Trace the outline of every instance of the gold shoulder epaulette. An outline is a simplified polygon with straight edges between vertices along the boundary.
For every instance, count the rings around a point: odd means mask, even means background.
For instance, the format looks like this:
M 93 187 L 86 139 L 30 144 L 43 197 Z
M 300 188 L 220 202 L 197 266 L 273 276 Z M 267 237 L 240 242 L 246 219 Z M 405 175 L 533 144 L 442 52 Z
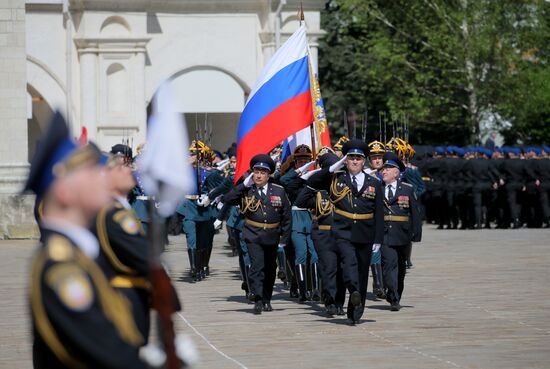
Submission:
M 134 235 L 140 232 L 140 223 L 134 214 L 133 210 L 129 209 L 124 209 L 116 212 L 113 216 L 113 220 L 118 223 L 119 223 L 121 227 L 126 233 Z
M 70 241 L 66 238 L 62 236 L 58 235 L 54 235 L 48 238 L 46 246 L 47 257 L 55 261 L 64 261 L 72 259 L 74 256 L 74 251 Z
M 406 182 L 402 182 L 402 184 L 408 186 L 412 188 L 413 186 L 413 185 Z
M 276 187 L 283 188 L 284 190 L 284 187 L 278 184 L 274 183 L 271 184 Z

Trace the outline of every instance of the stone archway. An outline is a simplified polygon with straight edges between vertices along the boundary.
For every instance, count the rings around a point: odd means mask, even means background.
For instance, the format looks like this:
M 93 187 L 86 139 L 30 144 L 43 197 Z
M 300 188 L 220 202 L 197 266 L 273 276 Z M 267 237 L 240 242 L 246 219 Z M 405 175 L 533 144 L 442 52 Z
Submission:
M 177 97 L 178 105 L 177 110 L 184 114 L 187 123 L 188 133 L 190 140 L 198 136 L 202 139 L 208 141 L 213 148 L 224 152 L 236 139 L 239 119 L 247 99 L 250 89 L 241 79 L 224 69 L 213 66 L 194 66 L 175 72 L 168 78 Z M 151 112 L 151 102 L 148 107 L 148 116 Z M 151 96 L 151 101 L 155 100 Z

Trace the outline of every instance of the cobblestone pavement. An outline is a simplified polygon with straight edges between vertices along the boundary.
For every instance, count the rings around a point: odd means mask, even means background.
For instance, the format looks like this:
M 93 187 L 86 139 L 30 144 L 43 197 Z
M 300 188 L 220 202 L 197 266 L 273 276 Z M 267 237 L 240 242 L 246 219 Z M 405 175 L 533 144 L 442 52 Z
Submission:
M 217 235 L 211 263 L 212 273 L 207 281 L 191 284 L 187 276 L 188 266 L 184 236 L 173 237 L 164 255 L 184 305 L 183 312 L 175 316 L 177 331 L 190 334 L 200 351 L 201 361 L 196 368 L 432 368 L 550 368 L 550 230 L 527 230 L 437 231 L 431 226 L 425 226 L 423 243 L 413 246 L 413 267 L 407 277 L 401 312 L 390 312 L 387 303 L 369 298 L 363 323 L 351 328 L 340 318 L 326 318 L 321 307 L 315 303 L 300 304 L 289 299 L 278 280 L 273 302 L 274 311 L 257 316 L 252 314 L 252 306 L 245 301 L 238 275 L 237 259 L 226 246 L 226 233 Z M 0 368 L 31 368 L 30 332 L 27 314 L 26 295 L 28 264 L 36 241 L 0 241 L 0 281 L 2 296 L 0 307 Z

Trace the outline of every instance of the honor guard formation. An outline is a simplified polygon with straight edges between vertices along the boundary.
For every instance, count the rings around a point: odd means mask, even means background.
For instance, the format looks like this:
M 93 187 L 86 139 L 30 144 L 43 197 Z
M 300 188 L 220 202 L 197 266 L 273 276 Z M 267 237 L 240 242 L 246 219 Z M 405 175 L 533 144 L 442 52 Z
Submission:
M 301 143 L 285 159 L 280 148 L 253 156 L 244 175 L 235 179 L 236 151 L 235 145 L 222 154 L 212 149 L 204 140 L 195 139 L 189 147 L 189 165 L 192 169 L 194 189 L 184 197 L 171 219 L 161 219 L 161 250 L 167 242 L 168 223 L 175 233 L 184 232 L 190 269 L 182 280 L 194 284 L 210 277 L 210 260 L 214 238 L 225 222 L 228 240 L 240 271 L 242 289 L 253 313 L 259 315 L 278 308 L 271 303 L 277 277 L 292 300 L 323 304 L 327 319 L 346 319 L 351 326 L 364 320 L 368 280 L 371 273 L 374 299 L 386 299 L 390 311 L 399 312 L 405 293 L 404 280 L 411 263 L 412 242 L 421 242 L 423 221 L 448 229 L 543 227 L 550 226 L 550 148 L 498 148 L 420 147 L 416 150 L 402 138 L 394 137 L 387 142 L 340 138 L 333 147 L 324 146 L 317 150 Z M 41 231 L 41 244 L 32 262 L 30 301 L 34 335 L 33 358 L 36 368 L 133 368 L 160 367 L 166 362 L 188 363 L 178 346 L 169 315 L 183 308 L 165 268 L 154 268 L 159 257 L 149 245 L 155 229 L 155 200 L 145 192 L 136 159 L 145 148 L 141 145 L 135 158 L 129 145 L 118 144 L 104 154 L 92 143 L 80 145 L 71 140 L 64 118 L 56 114 L 42 140 L 32 161 L 26 189 L 37 194 L 36 215 Z M 172 339 L 161 344 L 163 359 L 160 364 L 151 359 L 149 341 L 152 309 L 158 313 L 162 336 Z

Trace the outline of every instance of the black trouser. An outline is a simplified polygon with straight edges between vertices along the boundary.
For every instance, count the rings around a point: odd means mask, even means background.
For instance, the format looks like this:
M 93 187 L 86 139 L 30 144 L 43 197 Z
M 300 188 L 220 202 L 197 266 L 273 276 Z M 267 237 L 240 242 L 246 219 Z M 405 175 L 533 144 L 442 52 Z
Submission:
M 477 186 L 473 188 L 472 193 L 472 197 L 474 212 L 474 225 L 480 225 L 484 222 L 483 215 L 483 205 L 490 203 L 491 190 L 490 185 L 485 186 Z M 488 219 L 488 213 L 487 216 Z
M 381 249 L 382 253 L 382 265 L 385 285 L 387 289 L 387 301 L 391 303 L 397 303 L 400 301 L 404 288 L 404 282 L 406 271 L 407 249 L 407 245 L 394 246 L 382 245 Z
M 328 304 L 338 303 L 343 306 L 343 302 L 341 298 L 342 291 L 345 297 L 345 288 L 343 284 L 341 276 L 342 272 L 341 263 L 342 259 L 330 230 L 312 230 L 312 237 L 316 251 L 319 257 L 320 271 L 323 293 L 325 297 L 325 302 Z
M 543 184 L 537 188 L 538 202 L 541 208 L 541 210 L 544 221 L 546 221 L 550 220 L 550 204 L 549 199 L 550 185 Z
M 264 245 L 251 243 L 247 243 L 251 264 L 249 274 L 250 292 L 254 294 L 256 301 L 262 301 L 266 303 L 271 301 L 273 289 L 276 277 L 276 273 L 277 263 L 276 265 L 278 245 Z
M 521 210 L 520 204 L 518 200 L 518 196 L 522 188 L 521 184 L 513 183 L 508 183 L 505 187 L 506 194 L 508 207 L 510 216 L 512 222 L 516 222 L 519 218 Z
M 356 243 L 343 239 L 337 239 L 336 242 L 342 261 L 342 265 L 343 281 L 350 294 L 358 290 L 361 295 L 362 303 L 362 309 L 364 309 L 367 288 L 369 269 L 372 251 L 372 244 Z M 350 319 L 353 313 L 353 308 L 351 308 L 349 303 L 347 313 Z

